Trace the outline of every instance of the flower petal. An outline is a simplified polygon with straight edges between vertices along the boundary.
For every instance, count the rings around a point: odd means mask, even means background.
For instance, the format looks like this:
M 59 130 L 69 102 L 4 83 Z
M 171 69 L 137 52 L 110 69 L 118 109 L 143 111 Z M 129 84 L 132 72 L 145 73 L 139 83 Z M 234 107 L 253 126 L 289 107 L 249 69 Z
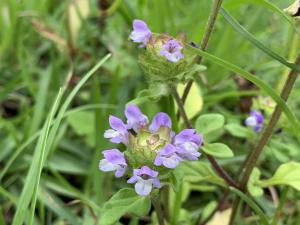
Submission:
M 145 47 L 151 38 L 152 34 L 150 30 L 145 22 L 141 20 L 137 20 L 137 19 L 133 21 L 133 29 L 134 29 L 131 33 L 129 37 L 134 42 L 138 43 L 142 43 L 141 47 Z
M 135 190 L 137 193 L 138 194 L 142 196 L 146 196 L 149 195 L 152 189 L 152 179 L 147 180 L 141 179 L 139 179 L 135 185 Z
M 193 142 L 198 145 L 200 146 L 202 143 L 202 135 L 198 134 L 195 129 L 184 129 L 178 134 L 174 137 L 174 141 L 173 141 L 175 145 L 180 144 L 186 142 Z
M 101 159 L 103 160 L 100 160 L 99 167 L 99 169 L 105 172 L 114 171 L 117 169 L 117 166 L 114 164 L 105 159 Z
M 136 132 L 141 128 L 146 126 L 148 123 L 149 122 L 147 116 L 144 115 L 136 105 L 128 105 L 125 110 L 125 115 L 127 119 L 127 128 L 130 129 L 132 128 Z
M 116 178 L 117 177 L 121 177 L 125 174 L 126 170 L 127 167 L 125 167 L 119 166 L 115 173 Z
M 150 126 L 149 127 L 150 131 L 154 133 L 155 132 L 157 132 L 160 127 L 163 126 L 171 128 L 172 124 L 170 117 L 168 116 L 169 115 L 163 112 L 158 112 L 160 113 L 157 113 L 154 117 Z
M 102 152 L 104 156 L 105 159 L 114 164 L 127 165 L 125 159 L 124 154 L 117 149 L 113 149 L 109 150 L 105 150 Z

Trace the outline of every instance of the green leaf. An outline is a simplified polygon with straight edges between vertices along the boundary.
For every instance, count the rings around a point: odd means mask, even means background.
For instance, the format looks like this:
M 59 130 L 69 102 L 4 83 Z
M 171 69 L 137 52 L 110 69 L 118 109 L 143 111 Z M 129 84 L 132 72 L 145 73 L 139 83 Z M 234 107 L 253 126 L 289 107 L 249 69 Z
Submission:
M 288 185 L 294 188 L 299 191 L 300 191 L 300 175 L 299 177 L 300 171 L 300 163 L 296 162 L 287 162 L 289 163 L 282 164 L 277 170 L 274 175 L 270 179 L 264 180 L 261 181 L 263 187 L 271 186 L 276 185 Z
M 191 119 L 195 116 L 202 110 L 203 104 L 203 99 L 199 85 L 195 84 L 191 86 L 191 88 L 189 93 L 186 99 L 184 106 L 185 106 L 185 110 L 189 119 Z M 185 88 L 185 85 L 183 84 L 178 84 L 177 89 L 180 96 L 182 96 Z M 178 109 L 177 104 L 175 104 L 176 108 L 176 110 Z
M 156 84 L 152 84 L 149 89 L 145 89 L 139 92 L 136 98 L 130 101 L 128 104 L 136 104 L 138 105 L 146 102 L 153 101 L 158 101 L 162 96 L 166 96 L 169 92 L 169 89 L 166 84 L 160 83 L 154 83 Z
M 222 128 L 224 125 L 225 120 L 223 115 L 219 114 L 206 114 L 198 117 L 197 121 L 196 119 L 196 124 L 195 126 L 197 131 L 204 135 L 204 136 L 208 136 L 209 134 Z
M 256 135 L 247 128 L 240 125 L 240 124 L 233 123 L 231 124 L 227 124 L 225 127 L 225 128 L 232 136 L 240 138 L 252 138 Z
M 184 177 L 184 173 L 181 167 L 181 165 L 179 165 L 175 170 L 170 173 L 170 178 L 169 176 L 170 182 L 174 192 L 178 192 L 179 189 L 182 183 Z
M 202 151 L 206 153 L 207 154 L 217 157 L 224 158 L 229 158 L 234 156 L 233 152 L 232 151 L 227 145 L 220 143 L 214 143 L 210 144 L 206 144 L 201 147 Z
M 247 188 L 250 194 L 255 197 L 258 197 L 263 195 L 263 190 L 260 184 L 261 183 L 259 179 L 260 179 L 261 172 L 260 171 L 258 168 L 254 168 L 254 169 L 251 174 L 249 180 L 247 184 Z
M 95 119 L 94 114 L 93 112 L 83 111 L 81 112 L 77 112 L 70 115 L 67 120 L 71 126 L 74 130 L 77 135 L 84 136 L 86 142 L 91 146 L 93 146 L 95 141 L 94 140 L 94 129 Z
M 220 185 L 225 185 L 225 183 L 222 178 L 219 177 L 210 166 L 208 163 L 206 163 L 198 161 L 193 161 L 195 162 L 185 162 L 181 164 L 181 168 L 184 173 L 184 181 L 191 183 L 198 183 L 204 181 L 205 181 Z
M 197 48 L 194 48 L 189 45 L 186 45 L 187 48 L 201 56 L 221 66 L 222 67 L 227 69 L 236 73 L 255 84 L 258 87 L 266 93 L 274 100 L 284 113 L 292 126 L 293 126 L 295 135 L 298 139 L 300 142 L 300 124 L 297 118 L 289 108 L 286 103 L 277 93 L 274 89 L 255 76 L 241 68 L 229 62 L 210 54 Z
M 133 189 L 122 189 L 119 191 L 109 199 L 109 201 L 104 204 L 102 211 L 102 215 L 100 219 L 100 224 L 103 225 L 107 225 L 112 224 L 118 221 L 123 215 L 128 213 L 137 216 L 143 216 L 149 213 L 151 205 L 150 197 L 148 196 L 144 197 L 137 195 Z

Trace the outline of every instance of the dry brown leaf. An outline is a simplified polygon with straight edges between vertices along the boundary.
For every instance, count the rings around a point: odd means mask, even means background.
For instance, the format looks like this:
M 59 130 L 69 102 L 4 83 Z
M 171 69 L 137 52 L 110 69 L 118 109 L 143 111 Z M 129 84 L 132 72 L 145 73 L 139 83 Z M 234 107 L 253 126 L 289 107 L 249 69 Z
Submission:
M 67 50 L 68 49 L 66 40 L 62 37 L 55 31 L 47 25 L 39 20 L 35 18 L 32 18 L 31 21 L 32 24 L 35 29 L 40 35 L 49 40 L 55 43 L 58 49 L 63 52 L 66 52 Z

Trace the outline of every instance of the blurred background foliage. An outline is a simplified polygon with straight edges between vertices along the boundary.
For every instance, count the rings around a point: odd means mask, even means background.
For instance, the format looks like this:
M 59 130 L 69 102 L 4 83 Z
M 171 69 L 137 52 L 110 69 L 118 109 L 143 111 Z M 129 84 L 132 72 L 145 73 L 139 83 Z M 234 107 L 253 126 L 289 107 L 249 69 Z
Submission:
M 35 224 L 94 224 L 98 213 L 94 211 L 96 205 L 100 207 L 116 190 L 126 185 L 125 181 L 112 179 L 112 175 L 102 174 L 98 169 L 98 162 L 101 157 L 101 150 L 113 147 L 103 136 L 104 130 L 108 128 L 108 115 L 113 114 L 122 117 L 125 104 L 137 96 L 138 92 L 147 88 L 147 82 L 137 63 L 137 46 L 128 39 L 133 18 L 145 20 L 153 32 L 166 32 L 175 36 L 181 32 L 185 34 L 186 40 L 199 44 L 202 37 L 212 2 L 205 0 L 19 0 L 0 0 L 0 7 L 0 158 L 0 177 L 1 181 L 0 194 L 0 224 L 10 224 L 30 165 L 37 138 L 60 86 L 65 82 L 66 76 L 71 75 L 67 91 L 71 90 L 88 70 L 92 67 L 105 55 L 110 52 L 112 56 L 104 65 L 84 86 L 77 94 L 59 129 L 44 166 L 39 187 L 37 206 L 34 220 Z M 212 112 L 224 114 L 227 124 L 235 124 L 240 128 L 251 107 L 251 100 L 254 95 L 264 97 L 263 93 L 247 81 L 216 65 L 204 59 L 203 64 L 208 68 L 198 80 L 187 103 L 187 110 L 191 118 L 203 113 Z M 288 70 L 239 35 L 220 14 L 208 48 L 208 52 L 227 60 L 251 72 L 277 90 L 281 89 Z M 293 61 L 299 48 L 299 42 L 291 26 L 280 16 L 258 1 L 250 0 L 225 0 L 223 5 L 242 25 L 262 42 L 283 57 Z M 281 163 L 300 159 L 299 145 L 293 136 L 289 125 L 283 117 L 261 160 L 262 177 L 269 177 Z M 186 184 L 186 196 L 183 207 L 192 214 L 182 213 L 182 220 L 189 224 L 201 217 L 205 219 L 224 191 L 207 182 L 189 180 Z M 246 154 L 256 141 L 257 136 L 250 132 L 243 134 L 229 128 L 214 137 L 226 142 L 234 151 L 236 157 L 218 161 L 234 175 Z M 300 210 L 299 193 L 289 191 L 290 202 L 283 212 L 288 216 L 284 224 L 300 224 Z M 143 112 L 151 117 L 158 111 L 171 112 L 173 104 L 167 97 L 155 102 L 149 102 L 142 105 Z M 274 194 L 268 188 L 265 195 L 257 200 L 262 207 L 269 212 L 274 212 Z M 298 81 L 289 102 L 294 113 L 300 119 L 299 104 L 300 85 Z M 142 224 L 150 222 L 147 216 L 139 221 L 135 218 L 123 217 L 123 223 Z M 282 9 L 291 4 L 291 0 L 274 0 L 273 4 Z M 238 224 L 252 224 L 250 219 Z

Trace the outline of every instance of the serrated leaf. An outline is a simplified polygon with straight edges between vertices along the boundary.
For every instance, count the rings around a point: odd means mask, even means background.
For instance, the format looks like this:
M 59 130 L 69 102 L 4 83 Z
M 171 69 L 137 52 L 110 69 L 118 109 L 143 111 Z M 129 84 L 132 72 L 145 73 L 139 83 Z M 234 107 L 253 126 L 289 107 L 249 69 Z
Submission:
M 290 162 L 283 164 L 276 170 L 276 171 L 272 178 L 266 180 L 262 180 L 261 182 L 264 187 L 276 185 L 288 185 L 294 188 L 299 191 L 300 191 L 300 175 L 299 177 L 300 171 L 300 163 L 296 162 Z
M 109 201 L 104 204 L 100 220 L 100 225 L 108 225 L 112 224 L 116 222 L 125 214 L 132 214 L 136 216 L 143 216 L 149 213 L 151 205 L 150 197 L 148 196 L 144 197 L 137 195 L 133 189 L 122 189 L 119 191 L 109 199 Z
M 201 147 L 202 151 L 206 153 L 207 154 L 217 157 L 224 158 L 229 158 L 234 156 L 233 152 L 232 151 L 227 145 L 220 143 L 213 143 L 211 144 L 205 144 L 205 145 Z
M 198 117 L 198 118 L 196 121 L 196 130 L 205 136 L 209 136 L 209 134 L 221 129 L 224 125 L 225 119 L 223 115 L 219 114 L 206 114 Z

